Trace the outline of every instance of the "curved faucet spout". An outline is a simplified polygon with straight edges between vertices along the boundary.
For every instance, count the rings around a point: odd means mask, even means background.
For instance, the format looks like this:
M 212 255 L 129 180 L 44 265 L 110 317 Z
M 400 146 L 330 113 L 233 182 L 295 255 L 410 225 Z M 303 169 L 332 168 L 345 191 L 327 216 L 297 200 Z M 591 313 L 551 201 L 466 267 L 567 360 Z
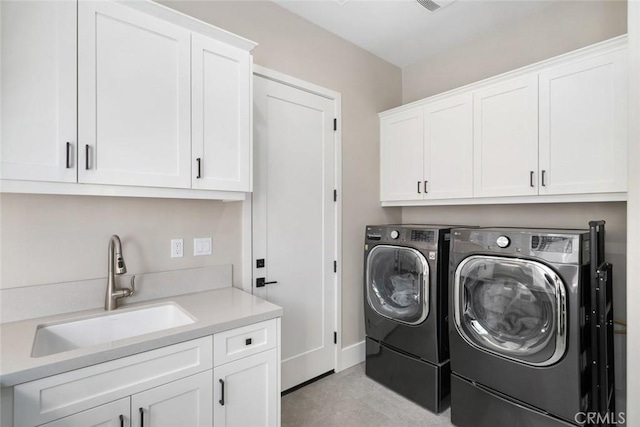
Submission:
M 116 282 L 115 276 L 124 274 L 127 270 L 122 253 L 121 241 L 118 235 L 112 235 L 109 240 L 108 251 L 108 270 L 107 287 L 105 299 L 105 310 L 109 311 L 117 308 L 117 302 L 118 298 L 127 297 L 133 295 L 133 289 L 123 288 L 118 288 Z

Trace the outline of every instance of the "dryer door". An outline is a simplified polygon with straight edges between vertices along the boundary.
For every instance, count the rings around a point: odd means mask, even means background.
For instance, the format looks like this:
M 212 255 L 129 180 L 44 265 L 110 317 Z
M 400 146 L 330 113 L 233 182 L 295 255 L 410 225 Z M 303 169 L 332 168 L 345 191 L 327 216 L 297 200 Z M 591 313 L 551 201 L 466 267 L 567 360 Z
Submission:
M 454 288 L 454 319 L 457 330 L 468 343 L 477 348 L 514 360 L 536 366 L 548 366 L 559 360 L 564 354 L 566 347 L 566 307 L 565 286 L 560 277 L 549 267 L 539 262 L 511 258 L 487 256 L 472 256 L 462 261 L 456 269 Z
M 370 307 L 382 316 L 405 324 L 414 325 L 421 323 L 426 319 L 429 313 L 429 297 L 428 293 L 429 269 L 427 261 L 421 252 L 415 249 L 388 245 L 377 245 L 369 252 L 366 265 L 366 296 Z

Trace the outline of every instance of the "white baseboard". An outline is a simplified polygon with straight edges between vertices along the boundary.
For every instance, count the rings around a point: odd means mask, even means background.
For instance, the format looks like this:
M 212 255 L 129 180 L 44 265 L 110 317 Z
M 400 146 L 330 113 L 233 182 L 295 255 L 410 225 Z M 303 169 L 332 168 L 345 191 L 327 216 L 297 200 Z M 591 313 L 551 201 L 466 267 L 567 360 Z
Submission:
M 343 348 L 341 351 L 337 372 L 344 370 L 365 361 L 365 340 L 362 341 L 347 347 Z

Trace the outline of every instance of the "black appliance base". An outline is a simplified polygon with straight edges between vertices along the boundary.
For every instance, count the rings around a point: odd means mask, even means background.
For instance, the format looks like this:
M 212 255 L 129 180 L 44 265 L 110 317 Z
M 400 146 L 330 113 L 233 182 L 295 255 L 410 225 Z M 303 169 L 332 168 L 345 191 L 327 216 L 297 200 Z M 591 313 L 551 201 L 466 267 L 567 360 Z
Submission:
M 423 407 L 435 413 L 440 413 L 449 407 L 450 382 L 450 370 L 449 361 L 436 365 L 406 354 L 368 337 L 366 337 L 366 375 L 372 379 Z
M 451 379 L 451 421 L 455 426 L 462 427 L 571 427 L 577 425 L 566 422 L 507 398 L 500 396 L 485 388 L 452 374 Z

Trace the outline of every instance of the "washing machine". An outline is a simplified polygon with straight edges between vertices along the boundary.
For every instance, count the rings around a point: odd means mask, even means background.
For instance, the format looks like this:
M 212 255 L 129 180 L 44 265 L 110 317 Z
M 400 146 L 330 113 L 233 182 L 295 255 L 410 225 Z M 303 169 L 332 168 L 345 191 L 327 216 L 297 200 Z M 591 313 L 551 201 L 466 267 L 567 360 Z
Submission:
M 447 324 L 448 299 L 447 286 L 450 234 L 450 226 L 420 225 L 371 225 L 366 227 L 364 252 L 365 272 L 364 295 L 364 307 L 366 338 L 366 375 L 387 387 L 435 413 L 439 413 L 449 406 L 450 375 Z
M 452 229 L 450 282 L 451 292 L 450 346 L 451 358 L 451 420 L 454 425 L 462 427 L 562 426 L 577 425 L 577 414 L 588 410 L 591 387 L 589 353 L 590 331 L 587 321 L 590 294 L 589 247 L 589 230 L 558 230 L 489 228 L 485 229 Z

